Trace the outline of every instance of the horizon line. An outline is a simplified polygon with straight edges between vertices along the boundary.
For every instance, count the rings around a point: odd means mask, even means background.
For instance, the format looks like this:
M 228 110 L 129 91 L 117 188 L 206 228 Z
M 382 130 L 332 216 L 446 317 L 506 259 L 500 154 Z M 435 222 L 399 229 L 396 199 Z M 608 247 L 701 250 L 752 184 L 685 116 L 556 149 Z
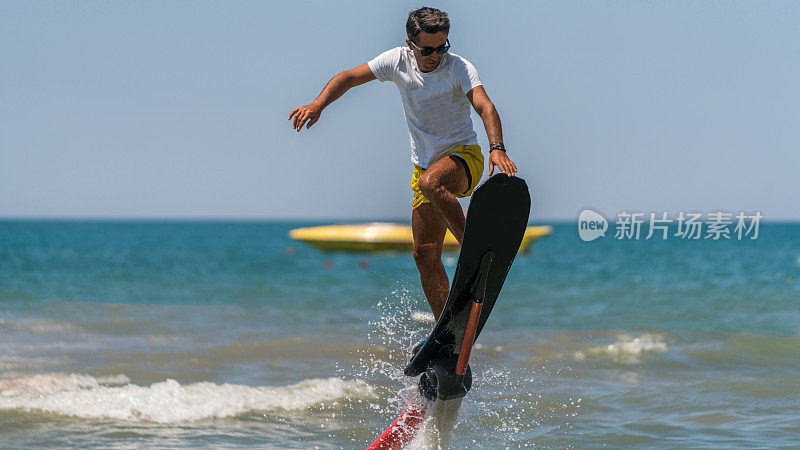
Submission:
M 375 222 L 410 223 L 410 218 L 390 217 L 365 217 L 361 216 L 345 217 L 251 217 L 231 216 L 227 217 L 211 216 L 0 216 L 0 222 L 199 222 L 228 222 L 253 223 L 286 222 L 330 222 L 334 223 L 349 222 L 367 223 Z M 528 224 L 550 224 L 567 223 L 572 224 L 578 222 L 578 217 L 572 218 L 540 218 L 528 221 Z M 800 218 L 782 218 L 770 219 L 762 218 L 760 223 L 785 224 L 800 224 Z

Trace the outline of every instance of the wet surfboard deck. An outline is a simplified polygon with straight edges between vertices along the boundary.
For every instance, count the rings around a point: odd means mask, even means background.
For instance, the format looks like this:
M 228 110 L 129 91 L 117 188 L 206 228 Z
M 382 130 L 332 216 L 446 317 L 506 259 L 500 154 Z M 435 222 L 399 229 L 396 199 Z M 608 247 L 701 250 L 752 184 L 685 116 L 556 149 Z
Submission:
M 476 340 L 491 312 L 518 250 L 528 222 L 531 202 L 528 187 L 523 179 L 499 173 L 475 189 L 468 208 L 464 237 L 450 291 L 443 311 L 433 330 L 424 344 L 412 357 L 404 372 L 408 376 L 416 376 L 425 372 L 431 360 L 445 356 L 457 357 L 461 349 L 471 305 L 476 295 L 476 282 L 484 255 L 491 253 L 493 257 L 486 276 L 485 294 L 474 337 Z

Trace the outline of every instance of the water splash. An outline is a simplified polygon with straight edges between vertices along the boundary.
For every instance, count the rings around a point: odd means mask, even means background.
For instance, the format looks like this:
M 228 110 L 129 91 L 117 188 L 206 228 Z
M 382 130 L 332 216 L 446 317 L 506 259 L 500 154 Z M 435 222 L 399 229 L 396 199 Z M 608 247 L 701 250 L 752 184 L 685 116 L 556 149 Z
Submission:
M 552 391 L 551 380 L 562 378 L 570 371 L 570 367 L 552 367 L 544 366 L 525 370 L 528 376 L 521 377 L 515 361 L 507 355 L 504 346 L 476 344 L 473 353 L 473 388 L 468 395 L 445 414 L 442 402 L 423 404 L 429 414 L 407 449 L 476 447 L 495 448 L 501 443 L 513 447 L 524 447 L 539 445 L 537 439 L 543 433 L 568 433 L 584 408 L 583 399 L 578 396 Z M 369 407 L 375 415 L 383 417 L 387 427 L 408 403 L 420 404 L 417 385 L 418 377 L 405 377 L 402 372 L 408 361 L 409 349 L 429 334 L 432 325 L 418 322 L 415 312 L 426 307 L 425 301 L 406 287 L 394 291 L 375 305 L 379 318 L 370 322 L 366 337 L 369 342 L 382 348 L 383 352 L 361 352 L 356 366 L 351 368 L 356 378 L 365 379 L 371 384 L 383 387 L 377 400 L 370 403 Z M 364 445 L 363 440 L 352 439 L 353 445 Z M 383 430 L 375 429 L 376 436 Z M 374 421 L 370 421 L 369 425 L 374 427 Z M 482 430 L 476 436 L 475 430 Z

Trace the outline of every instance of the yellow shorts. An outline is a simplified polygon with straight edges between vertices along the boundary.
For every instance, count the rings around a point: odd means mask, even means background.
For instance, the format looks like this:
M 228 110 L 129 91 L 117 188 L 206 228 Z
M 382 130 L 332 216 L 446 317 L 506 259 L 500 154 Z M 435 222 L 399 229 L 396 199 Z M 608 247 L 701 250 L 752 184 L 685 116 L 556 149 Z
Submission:
M 470 196 L 481 177 L 484 169 L 484 159 L 479 145 L 459 145 L 446 152 L 442 157 L 448 157 L 452 154 L 457 155 L 455 158 L 460 160 L 458 164 L 465 162 L 469 170 L 470 184 L 466 192 L 454 195 L 460 198 Z M 420 177 L 427 170 L 415 164 L 410 186 L 414 195 L 412 205 L 412 211 L 424 203 L 429 203 L 429 200 L 425 198 L 420 190 L 418 185 Z

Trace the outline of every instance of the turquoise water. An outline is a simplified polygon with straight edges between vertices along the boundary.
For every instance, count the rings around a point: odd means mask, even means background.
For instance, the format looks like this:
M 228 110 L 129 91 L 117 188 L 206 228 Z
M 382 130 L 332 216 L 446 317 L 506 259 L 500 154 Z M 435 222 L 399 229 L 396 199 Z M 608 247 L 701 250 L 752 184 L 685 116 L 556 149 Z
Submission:
M 288 229 L 320 223 L 0 221 L 0 445 L 10 447 L 63 446 L 142 447 L 246 446 L 292 448 L 363 448 L 395 418 L 413 389 L 413 380 L 402 377 L 406 348 L 429 331 L 431 324 L 416 320 L 427 309 L 413 261 L 409 253 L 365 254 L 323 253 L 287 239 Z M 497 305 L 473 354 L 474 388 L 464 400 L 451 440 L 452 448 L 545 447 L 768 447 L 797 445 L 800 437 L 800 224 L 762 224 L 758 240 L 684 241 L 579 240 L 575 224 L 554 224 L 554 232 L 516 260 Z M 445 255 L 445 266 L 452 275 L 457 254 Z M 422 437 L 411 446 L 425 447 Z

